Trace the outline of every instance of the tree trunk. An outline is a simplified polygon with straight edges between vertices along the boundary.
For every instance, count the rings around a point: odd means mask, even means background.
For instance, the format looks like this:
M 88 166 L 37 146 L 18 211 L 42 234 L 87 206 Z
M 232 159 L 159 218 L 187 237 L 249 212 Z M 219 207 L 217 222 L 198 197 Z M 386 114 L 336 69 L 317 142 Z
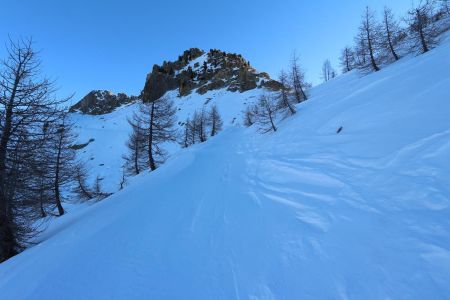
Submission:
M 425 38 L 425 35 L 423 31 L 424 27 L 420 14 L 420 10 L 416 10 L 417 19 L 418 27 L 419 34 L 422 47 L 423 53 L 425 53 L 429 51 Z
M 139 142 L 138 137 L 136 140 L 134 152 L 134 161 L 135 173 L 138 174 L 140 173 L 139 166 L 138 167 L 139 150 Z
M 277 129 L 274 123 L 272 113 L 270 110 L 268 113 L 272 128 L 275 133 L 277 130 Z
M 372 66 L 375 71 L 379 71 L 380 70 L 376 63 L 374 55 L 374 52 L 371 37 L 370 32 L 368 27 L 367 26 L 366 30 L 368 45 L 369 52 L 371 63 Z
M 62 143 L 64 132 L 60 132 L 61 136 L 59 138 L 59 142 L 57 152 L 56 164 L 55 171 L 54 190 L 55 196 L 55 200 L 58 211 L 59 216 L 63 216 L 65 212 L 62 206 L 60 192 L 60 183 L 59 185 L 60 179 L 60 170 Z M 60 129 L 63 130 L 65 129 Z
M 347 72 L 351 71 L 350 66 L 350 60 L 349 56 L 348 49 L 345 50 L 346 62 Z
M 43 205 L 43 201 L 41 199 L 40 203 L 40 207 L 41 217 L 44 218 L 48 215 L 46 213 Z
M 397 62 L 399 59 L 399 58 L 393 46 L 393 44 L 391 40 L 390 33 L 388 33 L 388 41 L 391 52 L 394 57 L 394 58 Z
M 47 215 L 44 208 L 44 194 L 43 189 L 44 191 L 44 185 L 41 179 L 40 194 L 40 207 L 41 217 L 44 218 L 47 216 Z
M 7 149 L 11 134 L 12 127 L 13 107 L 18 86 L 21 78 L 17 76 L 14 83 L 10 99 L 9 99 L 5 114 L 5 122 L 3 132 L 1 132 L 0 147 L 0 262 L 1 262 L 17 254 L 15 247 L 16 245 L 16 240 L 11 220 L 12 216 L 10 212 L 9 198 L 6 194 L 6 163 Z M 22 67 L 20 62 L 16 73 L 18 73 Z
M 285 106 L 287 106 L 289 110 L 292 115 L 296 113 L 296 112 L 289 101 L 287 94 L 287 92 L 286 91 L 282 91 L 283 102 L 285 103 Z
M 302 87 L 300 83 L 300 90 L 303 97 L 303 101 L 304 101 L 308 100 L 307 96 Z
M 391 29 L 390 28 L 388 18 L 385 14 L 385 24 L 387 36 L 389 47 L 391 52 L 394 57 L 394 58 L 397 62 L 399 59 L 399 58 L 393 46 L 392 37 Z
M 149 131 L 148 146 L 149 166 L 152 171 L 156 170 L 156 165 L 153 156 L 153 134 L 154 114 L 154 102 L 152 102 L 150 118 Z
M 299 73 L 295 74 L 295 82 L 296 88 L 295 88 L 297 96 L 298 103 L 300 103 L 303 101 L 307 100 L 307 96 L 302 87 L 300 78 L 299 77 Z M 303 100 L 300 98 L 303 97 Z
M 213 114 L 212 119 L 212 123 L 211 136 L 214 136 L 216 133 L 216 118 Z

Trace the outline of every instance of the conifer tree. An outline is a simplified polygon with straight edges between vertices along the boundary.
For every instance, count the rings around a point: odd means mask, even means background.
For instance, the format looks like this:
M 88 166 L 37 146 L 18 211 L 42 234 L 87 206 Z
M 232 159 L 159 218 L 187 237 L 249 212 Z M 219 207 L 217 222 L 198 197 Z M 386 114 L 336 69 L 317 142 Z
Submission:
M 45 151 L 51 152 L 51 161 L 48 162 L 50 174 L 48 175 L 53 185 L 53 193 L 54 201 L 58 211 L 59 216 L 63 215 L 65 211 L 62 205 L 63 196 L 61 192 L 62 187 L 66 186 L 66 185 L 75 181 L 73 170 L 77 163 L 75 151 L 73 147 L 76 137 L 73 132 L 72 125 L 68 121 L 65 112 L 56 123 L 52 126 L 54 129 L 51 135 L 52 143 L 53 145 Z
M 75 182 L 75 187 L 73 191 L 78 197 L 80 200 L 84 200 L 85 201 L 90 200 L 94 198 L 94 193 L 89 186 L 87 182 L 87 174 L 85 165 L 82 163 L 77 164 L 77 165 L 74 170 Z
M 450 5 L 449 0 L 442 0 L 438 1 L 440 2 L 440 8 L 444 15 L 445 14 L 447 17 L 450 16 Z
M 192 122 L 192 126 L 194 137 L 194 144 L 196 139 L 197 140 L 201 143 L 205 142 L 207 139 L 207 135 L 206 131 L 208 124 L 207 116 L 204 109 L 203 107 L 200 113 L 196 111 L 195 111 Z
M 259 132 L 266 133 L 272 131 L 276 132 L 277 128 L 275 123 L 275 119 L 279 108 L 278 104 L 275 98 L 272 95 L 264 94 L 259 97 L 258 108 L 256 118 L 256 122 L 259 126 Z
M 172 102 L 168 97 L 163 97 L 157 100 L 149 102 L 143 102 L 139 107 L 139 111 L 135 113 L 130 121 L 135 136 L 139 136 L 138 141 L 141 135 L 145 141 L 146 159 L 146 164 L 152 171 L 165 161 L 166 156 L 166 152 L 162 147 L 163 143 L 177 140 L 177 132 L 174 127 L 175 119 L 175 110 Z M 143 100 L 146 101 L 147 92 L 144 88 L 143 96 Z
M 435 3 L 430 0 L 420 1 L 420 2 L 417 6 L 413 8 L 408 11 L 408 15 L 406 20 L 409 26 L 411 40 L 413 45 L 413 49 L 425 53 L 427 52 L 438 43 L 438 39 L 440 32 L 437 26 L 433 20 L 433 17 L 435 9 Z
M 43 215 L 41 210 L 34 208 L 39 207 L 40 192 L 48 193 L 47 182 L 36 189 L 36 179 L 43 175 L 35 170 L 46 170 L 36 167 L 37 157 L 45 157 L 41 153 L 46 150 L 43 140 L 47 138 L 43 129 L 45 125 L 54 123 L 59 119 L 62 108 L 67 99 L 59 99 L 54 96 L 55 88 L 53 83 L 41 75 L 40 66 L 41 62 L 37 54 L 33 49 L 31 40 L 22 39 L 17 41 L 10 40 L 6 53 L 6 57 L 0 64 L 0 221 L 0 262 L 7 259 L 22 250 L 27 244 L 29 240 L 37 231 L 35 220 Z
M 281 88 L 278 94 L 278 105 L 280 109 L 286 111 L 285 115 L 287 116 L 292 115 L 296 113 L 295 107 L 290 97 L 289 92 L 290 88 L 288 80 L 288 76 L 284 70 L 281 70 L 280 74 L 278 78 L 279 81 L 281 85 Z
M 211 136 L 215 136 L 218 132 L 222 130 L 223 124 L 223 122 L 219 113 L 216 105 L 213 105 L 211 109 L 209 114 L 209 118 L 208 122 L 210 127 L 211 127 Z
M 123 157 L 125 161 L 124 168 L 127 175 L 137 175 L 146 168 L 146 157 L 147 153 L 146 146 L 146 142 L 144 132 L 142 125 L 138 119 L 135 124 L 132 120 L 128 120 L 128 122 L 132 127 L 132 131 L 130 134 L 126 145 L 128 149 L 128 153 Z
M 336 77 L 336 72 L 332 66 L 330 60 L 328 59 L 323 63 L 322 68 L 322 80 L 323 78 L 324 82 L 327 82 L 335 77 Z
M 308 85 L 305 81 L 305 77 L 303 72 L 302 72 L 297 54 L 294 52 L 291 59 L 290 70 L 290 83 L 292 87 L 294 96 L 297 103 L 300 103 L 307 100 L 308 98 L 305 90 Z
M 354 53 L 352 49 L 351 48 L 347 46 L 342 50 L 340 58 L 340 65 L 343 73 L 346 73 L 351 71 L 352 70 L 353 70 L 355 63 Z
M 254 123 L 254 117 L 253 110 L 251 106 L 250 106 L 246 108 L 244 115 L 244 126 L 249 127 L 253 125 Z
M 361 66 L 363 68 L 368 68 L 374 71 L 379 71 L 378 59 L 379 41 L 378 37 L 379 29 L 375 19 L 374 12 L 367 6 L 362 19 L 357 38 L 357 47 L 360 48 L 356 51 L 363 55 L 363 58 Z M 368 64 L 366 64 L 366 55 L 368 59 Z
M 189 117 L 185 122 L 183 126 L 184 127 L 183 131 L 183 135 L 181 143 L 180 143 L 183 148 L 186 148 L 192 145 L 191 138 L 191 121 Z
M 386 52 L 390 53 L 390 54 L 395 61 L 399 60 L 399 56 L 396 49 L 396 43 L 398 42 L 400 33 L 400 28 L 398 22 L 395 17 L 391 9 L 385 6 L 383 14 L 382 31 L 381 35 L 382 39 L 381 44 Z

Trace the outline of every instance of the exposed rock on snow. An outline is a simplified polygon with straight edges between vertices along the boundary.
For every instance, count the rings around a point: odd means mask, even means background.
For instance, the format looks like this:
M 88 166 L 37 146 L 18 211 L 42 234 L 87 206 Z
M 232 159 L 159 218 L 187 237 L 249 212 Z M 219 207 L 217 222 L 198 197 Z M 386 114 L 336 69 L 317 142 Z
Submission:
M 161 66 L 155 65 L 152 71 L 147 77 L 146 85 L 149 87 L 150 94 L 146 95 L 148 99 L 153 100 L 157 99 L 163 95 L 168 91 L 178 89 L 180 96 L 185 96 L 196 90 L 197 93 L 204 94 L 209 91 L 220 89 L 225 87 L 230 91 L 234 92 L 236 91 L 243 92 L 263 86 L 262 79 L 265 83 L 270 82 L 266 86 L 273 89 L 278 89 L 280 85 L 274 84 L 267 73 L 262 73 L 257 71 L 239 54 L 228 53 L 218 50 L 212 49 L 206 54 L 201 50 L 194 48 L 184 52 L 176 62 L 164 62 Z
M 121 106 L 132 102 L 137 100 L 138 98 L 134 96 L 128 96 L 123 93 L 119 93 L 116 95 L 109 91 L 103 90 L 94 90 L 90 92 L 77 103 L 70 108 L 70 112 L 74 112 L 78 111 L 87 114 L 95 115 L 99 115 L 109 113 Z
M 151 72 L 147 76 L 145 85 L 148 88 L 144 89 L 150 92 L 144 97 L 150 101 L 158 99 L 170 91 L 177 91 L 177 96 L 182 97 L 187 96 L 194 91 L 198 94 L 203 95 L 208 92 L 223 89 L 233 92 L 244 92 L 258 88 L 264 87 L 270 90 L 276 91 L 281 88 L 281 84 L 273 79 L 265 72 L 259 72 L 252 67 L 248 61 L 239 54 L 229 53 L 213 49 L 207 53 L 197 48 L 193 48 L 185 51 L 175 62 L 169 62 L 165 61 L 162 65 L 154 65 Z M 114 95 L 107 91 L 92 91 L 70 109 L 72 112 L 79 111 L 86 114 L 96 115 L 109 113 L 120 106 L 134 101 L 138 97 L 129 97 L 123 94 Z

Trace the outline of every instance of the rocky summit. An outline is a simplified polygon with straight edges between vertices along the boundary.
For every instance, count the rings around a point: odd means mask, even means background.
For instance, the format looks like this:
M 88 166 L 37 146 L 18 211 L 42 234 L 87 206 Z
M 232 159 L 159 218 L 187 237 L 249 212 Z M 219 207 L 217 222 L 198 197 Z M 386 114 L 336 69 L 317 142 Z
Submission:
M 208 53 L 198 48 L 192 48 L 183 52 L 176 61 L 166 61 L 159 65 L 154 65 L 151 72 L 147 76 L 144 90 L 147 92 L 139 96 L 146 101 L 153 101 L 163 96 L 169 91 L 178 90 L 178 96 L 182 97 L 194 92 L 202 95 L 213 90 L 225 89 L 231 92 L 243 92 L 257 88 L 266 88 L 272 90 L 278 90 L 282 87 L 279 82 L 272 80 L 266 72 L 259 72 L 251 66 L 249 61 L 239 54 L 229 53 L 212 48 Z M 121 106 L 137 100 L 139 97 L 126 95 L 122 93 L 116 95 L 104 90 L 94 90 L 89 93 L 69 110 L 73 112 L 78 112 L 95 115 L 108 113 Z
M 152 71 L 147 77 L 145 90 L 150 92 L 145 96 L 145 100 L 152 101 L 161 97 L 168 91 L 178 89 L 180 97 L 185 96 L 194 91 L 200 94 L 204 94 L 209 91 L 226 88 L 230 92 L 244 92 L 251 89 L 264 87 L 277 90 L 281 87 L 280 83 L 271 79 L 267 73 L 256 71 L 242 55 L 233 53 L 227 53 L 223 51 L 212 49 L 207 53 L 197 48 L 193 48 L 185 51 L 175 62 L 165 62 L 161 65 L 154 65 Z

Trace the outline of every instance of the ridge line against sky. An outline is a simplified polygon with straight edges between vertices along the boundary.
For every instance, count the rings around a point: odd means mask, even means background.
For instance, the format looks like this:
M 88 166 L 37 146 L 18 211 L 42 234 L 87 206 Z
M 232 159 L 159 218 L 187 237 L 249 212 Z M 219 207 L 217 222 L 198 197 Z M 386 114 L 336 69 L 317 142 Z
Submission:
M 360 1 L 356 0 L 340 1 L 323 0 L 313 1 L 239 1 L 235 0 L 218 2 L 201 0 L 185 1 L 115 1 L 89 1 L 85 0 L 65 2 L 61 1 L 3 0 L 0 12 L 0 39 L 3 47 L 9 36 L 13 38 L 32 36 L 36 43 L 36 48 L 42 50 L 41 55 L 45 74 L 57 80 L 57 85 L 61 87 L 58 93 L 62 96 L 75 93 L 73 102 L 77 101 L 92 89 L 103 89 L 137 95 L 143 87 L 146 75 L 151 71 L 153 64 L 159 64 L 166 60 L 175 60 L 185 49 L 197 47 L 207 51 L 212 48 L 242 54 L 258 70 L 268 72 L 274 79 L 283 67 L 287 66 L 292 53 L 295 49 L 300 55 L 307 79 L 316 85 L 320 83 L 320 72 L 323 61 L 329 58 L 335 68 L 339 68 L 338 57 L 342 48 L 352 42 L 365 6 L 370 5 L 380 15 L 384 5 L 390 6 L 398 17 L 404 16 L 411 5 L 411 0 L 374 0 Z M 0 58 L 5 58 L 5 49 L 1 46 Z

